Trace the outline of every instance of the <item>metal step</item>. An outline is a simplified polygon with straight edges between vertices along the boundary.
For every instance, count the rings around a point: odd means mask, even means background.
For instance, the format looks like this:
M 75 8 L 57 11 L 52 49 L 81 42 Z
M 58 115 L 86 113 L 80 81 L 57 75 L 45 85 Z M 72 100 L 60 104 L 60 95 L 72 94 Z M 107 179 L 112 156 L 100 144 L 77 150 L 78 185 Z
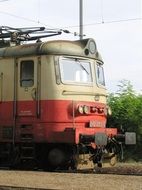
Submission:
M 21 143 L 21 154 L 20 159 L 23 160 L 31 160 L 35 159 L 35 148 L 34 139 L 34 135 L 31 133 L 21 133 L 20 137 Z
M 24 150 L 34 150 L 34 147 L 30 146 L 22 146 L 21 149 Z
M 26 137 L 22 137 L 20 138 L 22 142 L 33 142 L 33 140 L 35 139 Z
M 20 135 L 20 140 L 23 142 L 30 142 L 34 141 L 34 135 L 31 133 L 25 133 Z
M 19 159 L 24 160 L 34 160 L 36 158 L 34 157 L 30 156 L 32 157 L 28 156 L 30 157 L 26 156 L 21 156 L 21 158 Z

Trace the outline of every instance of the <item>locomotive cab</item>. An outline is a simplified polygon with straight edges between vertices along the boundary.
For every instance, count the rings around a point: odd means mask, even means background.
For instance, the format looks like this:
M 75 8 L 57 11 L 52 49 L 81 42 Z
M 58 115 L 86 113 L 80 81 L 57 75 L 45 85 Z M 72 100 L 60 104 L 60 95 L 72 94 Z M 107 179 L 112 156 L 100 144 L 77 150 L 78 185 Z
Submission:
M 92 39 L 87 39 L 75 41 L 66 41 L 60 40 L 44 42 L 39 41 L 35 43 L 20 45 L 19 42 L 20 39 L 17 35 L 16 46 L 0 48 L 0 159 L 2 164 L 6 162 L 9 165 L 13 167 L 18 165 L 31 166 L 31 162 L 45 169 L 57 169 L 80 168 L 80 166 L 86 166 L 91 160 L 91 166 L 97 165 L 102 167 L 102 162 L 105 153 L 109 154 L 110 159 L 120 152 L 119 142 L 115 140 L 117 135 L 117 128 L 106 128 L 106 122 L 109 109 L 106 103 L 107 93 L 105 83 L 102 59 L 97 49 L 96 42 Z M 135 141 L 135 135 L 126 133 L 129 140 L 129 145 Z M 33 33 L 33 29 L 27 31 Z M 25 31 L 23 28 L 22 36 Z M 35 37 L 30 38 L 35 40 Z

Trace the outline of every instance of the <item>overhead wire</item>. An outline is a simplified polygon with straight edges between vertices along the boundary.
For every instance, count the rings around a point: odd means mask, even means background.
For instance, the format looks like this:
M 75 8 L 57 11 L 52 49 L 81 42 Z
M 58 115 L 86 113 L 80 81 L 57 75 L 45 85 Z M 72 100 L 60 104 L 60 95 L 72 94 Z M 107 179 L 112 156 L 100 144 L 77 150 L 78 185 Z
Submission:
M 0 0 L 0 2 L 8 1 L 10 0 Z
M 38 20 L 31 19 L 26 17 L 19 16 L 8 12 L 2 11 L 0 11 L 0 14 L 3 14 L 8 15 L 14 17 L 18 19 L 26 20 L 26 21 L 34 23 L 43 25 L 47 27 L 49 27 L 53 29 L 62 29 L 73 28 L 77 28 L 80 26 L 78 25 L 64 26 L 56 28 L 50 25 L 48 25 L 40 21 L 40 0 L 36 0 L 38 1 Z M 127 22 L 133 21 L 142 20 L 142 17 L 134 18 L 122 19 L 118 20 L 106 21 L 104 20 L 103 9 L 103 0 L 101 0 L 101 21 L 99 22 L 95 22 L 91 23 L 83 24 L 84 27 L 95 26 L 95 25 L 108 24 L 116 23 Z M 10 1 L 8 0 L 0 0 L 0 2 L 6 1 Z M 74 34 L 76 33 L 75 31 Z
M 102 23 L 104 23 L 104 17 L 103 10 L 104 12 L 103 8 L 104 10 L 103 4 L 103 0 L 101 0 L 101 11 Z
M 113 23 L 126 22 L 131 21 L 142 20 L 142 18 L 139 17 L 137 18 L 124 19 L 118 20 L 106 21 L 105 22 L 103 18 L 102 22 L 98 22 L 92 23 L 84 24 L 84 26 L 89 26 L 103 24 L 109 24 Z M 14 17 L 18 19 L 27 20 L 27 21 L 39 24 L 44 24 L 42 25 L 49 27 L 54 28 L 56 28 L 50 25 L 48 25 L 38 20 L 39 21 L 25 17 L 19 16 L 8 12 L 2 11 L 0 11 L 1 15 L 2 14 L 8 15 Z M 79 27 L 79 25 L 72 25 L 68 26 L 64 26 L 61 28 L 70 28 Z
M 25 17 L 19 16 L 16 15 L 8 12 L 2 11 L 0 11 L 1 14 L 9 15 L 10 16 L 15 17 L 15 18 L 24 20 L 35 23 L 40 24 L 44 24 L 45 26 L 55 28 L 39 21 L 36 21 L 36 20 Z
M 87 26 L 99 25 L 108 24 L 117 23 L 126 22 L 133 21 L 142 20 L 142 18 L 132 18 L 128 19 L 123 19 L 119 20 L 105 21 L 104 20 L 100 22 L 91 23 L 85 24 L 84 23 L 85 28 Z M 72 28 L 79 27 L 79 25 L 72 25 L 68 26 L 63 27 L 65 26 L 61 27 L 63 28 Z

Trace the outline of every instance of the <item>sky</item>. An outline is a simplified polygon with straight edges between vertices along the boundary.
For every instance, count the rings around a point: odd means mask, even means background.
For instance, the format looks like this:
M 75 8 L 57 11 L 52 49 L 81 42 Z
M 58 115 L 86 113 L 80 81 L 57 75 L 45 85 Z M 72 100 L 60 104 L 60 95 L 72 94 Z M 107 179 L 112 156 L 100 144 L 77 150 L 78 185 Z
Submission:
M 124 79 L 130 81 L 133 86 L 134 90 L 139 93 L 142 93 L 142 23 L 142 0 L 83 0 L 83 26 L 84 38 L 94 38 L 96 41 L 98 49 L 104 61 L 104 65 L 106 82 L 106 86 L 109 92 L 117 92 L 119 82 Z M 64 39 L 77 40 L 80 38 L 78 36 L 74 36 L 74 32 L 79 32 L 79 0 L 0 0 L 0 25 L 4 26 L 19 27 L 41 26 L 45 26 L 47 28 L 51 28 L 66 29 L 70 31 L 70 34 L 64 34 L 60 36 L 56 37 L 56 39 L 60 38 Z

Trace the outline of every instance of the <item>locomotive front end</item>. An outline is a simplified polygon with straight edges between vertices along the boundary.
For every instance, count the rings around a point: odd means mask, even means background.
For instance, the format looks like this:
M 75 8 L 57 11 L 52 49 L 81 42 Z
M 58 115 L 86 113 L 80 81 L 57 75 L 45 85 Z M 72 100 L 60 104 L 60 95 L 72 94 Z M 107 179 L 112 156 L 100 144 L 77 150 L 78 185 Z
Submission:
M 49 154 L 48 161 L 54 165 L 52 156 L 57 154 L 57 148 L 59 151 L 58 157 L 62 157 L 65 155 L 63 161 L 68 154 L 70 158 L 69 161 L 73 165 L 79 165 L 80 162 L 83 165 L 87 163 L 91 160 L 95 164 L 102 165 L 102 160 L 104 153 L 111 153 L 111 157 L 115 154 L 112 147 L 107 148 L 109 142 L 113 137 L 117 135 L 117 128 L 106 128 L 107 115 L 110 114 L 110 108 L 106 105 L 107 93 L 105 86 L 105 83 L 103 67 L 103 62 L 100 55 L 97 50 L 95 42 L 93 39 L 86 39 L 86 40 L 71 42 L 69 43 L 65 41 L 59 42 L 59 44 L 56 44 L 56 54 L 54 58 L 55 68 L 55 77 L 56 83 L 54 87 L 54 96 L 55 100 L 47 107 L 52 107 L 51 112 L 49 117 L 52 122 L 52 126 L 48 128 L 47 135 L 48 140 L 52 143 L 58 143 L 57 147 L 52 149 Z M 65 147 L 66 151 L 63 151 Z

